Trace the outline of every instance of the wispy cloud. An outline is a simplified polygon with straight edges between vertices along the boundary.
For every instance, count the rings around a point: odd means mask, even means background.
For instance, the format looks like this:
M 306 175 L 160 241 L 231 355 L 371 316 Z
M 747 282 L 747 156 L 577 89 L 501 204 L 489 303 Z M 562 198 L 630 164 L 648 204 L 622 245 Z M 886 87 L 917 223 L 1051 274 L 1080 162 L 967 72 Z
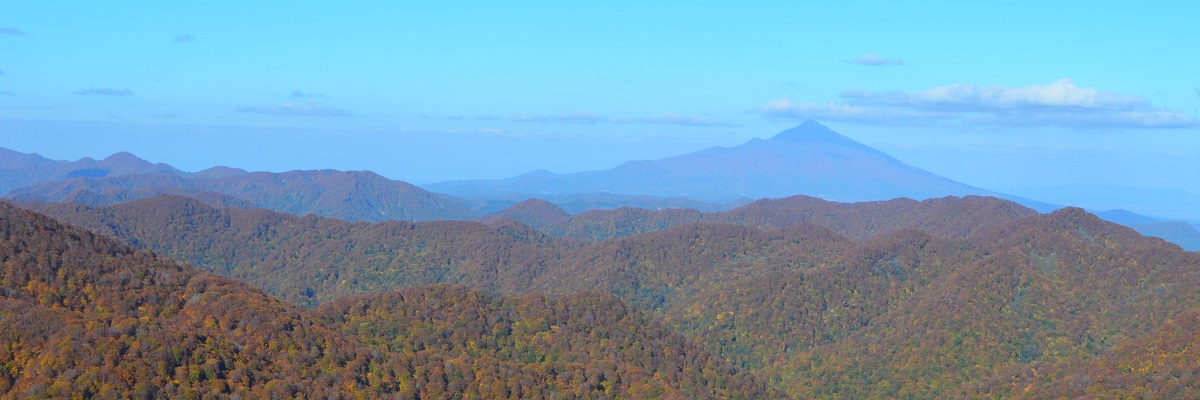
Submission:
M 316 104 L 302 104 L 284 103 L 283 105 L 277 106 L 263 106 L 239 107 L 234 110 L 238 112 L 253 113 L 273 115 L 292 116 L 338 117 L 347 117 L 355 115 L 351 112 L 344 109 Z
M 686 115 L 671 113 L 667 113 L 654 117 L 640 118 L 636 120 L 638 122 L 652 124 L 660 124 L 703 127 L 734 127 L 742 125 L 729 121 L 711 118 L 706 116 Z
M 181 118 L 184 116 L 178 114 L 172 113 L 163 113 L 159 114 L 155 114 L 154 116 L 158 118 L 171 119 L 176 119 Z
M 899 66 L 905 64 L 903 60 L 892 58 L 888 58 L 875 54 L 865 54 L 848 61 L 848 62 L 868 66 L 883 66 L 894 65 Z
M 294 90 L 288 97 L 295 98 L 328 98 L 330 97 L 320 93 L 306 92 L 298 90 Z
M 787 98 L 770 101 L 757 111 L 769 119 L 788 119 L 805 120 L 809 119 L 875 123 L 892 124 L 912 124 L 952 118 L 954 114 L 899 108 L 886 108 L 833 102 L 829 103 L 815 103 L 795 102 Z
M 14 92 L 7 90 L 2 90 L 4 91 L 0 91 L 0 96 L 13 96 L 13 97 L 17 96 Z
M 1199 96 L 1200 96 L 1200 87 L 1196 87 L 1198 88 L 1194 88 L 1195 93 Z
M 10 27 L 3 27 L 5 28 L 0 28 L 0 34 L 9 35 L 15 35 L 22 36 L 26 34 L 22 31 L 16 28 Z
M 523 114 L 514 115 L 507 118 L 509 121 L 581 124 L 629 124 L 633 123 L 656 124 L 703 127 L 726 126 L 741 126 L 729 121 L 703 116 L 668 113 L 650 117 L 624 118 L 604 116 L 589 112 L 581 112 L 579 113 L 565 113 L 549 115 Z M 493 120 L 498 118 L 490 115 L 476 116 L 476 120 Z
M 940 121 L 956 121 L 968 124 L 1024 126 L 1057 126 L 1077 128 L 1182 128 L 1200 126 L 1196 117 L 1156 106 L 1147 99 L 1134 95 L 1102 91 L 1096 88 L 1078 87 L 1069 79 L 1062 79 L 1046 85 L 1034 85 L 1011 88 L 997 85 L 983 86 L 962 83 L 938 87 L 919 92 L 873 91 L 861 89 L 846 90 L 840 94 L 842 101 L 826 103 L 806 103 L 780 99 L 769 102 L 757 111 L 763 116 L 773 119 L 823 119 L 867 123 L 930 123 Z
M 178 43 L 185 43 L 194 41 L 197 39 L 192 35 L 186 33 L 182 34 L 174 35 L 173 42 Z
M 123 97 L 132 96 L 134 93 L 127 89 L 109 88 L 89 88 L 78 90 L 72 93 L 77 95 L 96 96 L 106 96 Z
M 608 117 L 589 112 L 581 112 L 579 113 L 563 113 L 551 115 L 517 114 L 509 117 L 509 121 L 528 122 L 550 122 L 561 123 L 584 124 L 609 123 L 629 123 L 629 120 Z
M 0 70 L 0 76 L 4 76 L 5 74 L 3 70 Z

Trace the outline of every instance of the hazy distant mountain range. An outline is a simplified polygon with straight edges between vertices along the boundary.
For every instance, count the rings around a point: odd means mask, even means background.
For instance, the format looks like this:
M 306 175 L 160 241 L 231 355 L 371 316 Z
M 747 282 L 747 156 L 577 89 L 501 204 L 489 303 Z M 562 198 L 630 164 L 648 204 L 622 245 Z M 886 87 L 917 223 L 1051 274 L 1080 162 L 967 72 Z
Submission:
M 1170 241 L 1189 251 L 1200 251 L 1200 232 L 1195 225 L 1180 221 L 1165 221 L 1119 209 L 1094 213 L 1099 217 L 1108 221 L 1131 227 L 1143 235 L 1157 237 Z
M 800 194 L 841 202 L 871 201 L 905 197 L 919 200 L 945 196 L 992 195 L 996 193 L 966 185 L 908 165 L 879 151 L 863 145 L 837 133 L 814 121 L 807 121 L 801 125 L 781 132 L 770 139 L 754 139 L 735 147 L 718 147 L 652 161 L 630 161 L 609 170 L 564 174 L 536 171 L 509 179 L 455 181 L 424 185 L 427 189 L 463 197 L 496 197 L 518 193 L 531 197 L 577 193 L 609 193 L 618 195 L 676 197 L 723 203 L 739 199 L 780 198 Z
M 1200 222 L 1200 196 L 1186 191 L 1174 189 L 1156 189 L 1094 184 L 1071 184 L 1069 185 L 1012 188 L 1005 192 L 1058 204 L 1068 204 L 1091 210 L 1103 210 L 1118 209 L 1137 210 L 1137 213 L 1157 216 L 1161 219 L 1176 219 Z
M 447 196 L 432 193 L 402 181 L 391 180 L 369 171 L 337 171 L 333 170 L 293 171 L 280 173 L 250 172 L 234 168 L 218 167 L 195 173 L 185 173 L 164 164 L 151 164 L 126 153 L 119 153 L 99 162 L 86 159 L 70 163 L 17 153 L 20 161 L 4 163 L 16 167 L 3 171 L 3 187 L 12 187 L 26 182 L 33 185 L 10 190 L 5 197 L 20 201 L 71 202 L 93 205 L 107 205 L 165 194 L 183 195 L 196 198 L 213 205 L 244 208 L 264 208 L 301 215 L 309 213 L 355 221 L 468 219 L 476 215 L 468 206 Z M 34 174 L 23 172 L 31 170 L 48 172 Z
M 1008 199 L 1045 213 L 1061 206 L 972 187 L 908 165 L 888 155 L 847 138 L 812 120 L 767 139 L 754 139 L 736 147 L 717 147 L 658 160 L 630 161 L 608 170 L 560 174 L 540 170 L 508 179 L 455 181 L 426 185 L 425 189 L 367 171 L 312 170 L 276 173 L 251 171 L 221 166 L 190 174 L 165 164 L 148 162 L 124 151 L 99 161 L 89 158 L 67 162 L 0 148 L 0 195 L 17 201 L 70 202 L 92 205 L 109 205 L 164 194 L 188 196 L 219 207 L 264 208 L 300 215 L 311 214 L 355 221 L 405 220 L 409 221 L 464 220 L 492 214 L 534 197 L 551 202 L 570 215 L 592 210 L 631 207 L 646 209 L 692 209 L 702 212 L 725 211 L 761 199 L 803 195 L 841 202 L 875 201 L 904 198 L 921 200 L 949 196 L 982 195 Z M 1145 234 L 1165 238 L 1192 250 L 1200 250 L 1200 232 L 1191 225 L 1158 220 L 1141 222 L 1119 221 Z M 1192 199 L 1177 193 L 1169 197 L 1181 205 Z M 1096 210 L 1099 203 L 1085 204 L 1066 202 Z M 1076 200 L 1057 193 L 1056 199 Z M 1135 194 L 1120 194 L 1125 197 L 1146 198 Z
M 21 153 L 10 149 L 0 148 L 0 193 L 6 193 L 14 189 L 43 183 L 80 177 L 89 178 L 157 174 L 187 175 L 186 173 L 165 164 L 152 164 L 126 152 L 116 153 L 103 160 L 98 161 L 91 158 L 85 158 L 72 162 L 53 160 L 34 154 Z

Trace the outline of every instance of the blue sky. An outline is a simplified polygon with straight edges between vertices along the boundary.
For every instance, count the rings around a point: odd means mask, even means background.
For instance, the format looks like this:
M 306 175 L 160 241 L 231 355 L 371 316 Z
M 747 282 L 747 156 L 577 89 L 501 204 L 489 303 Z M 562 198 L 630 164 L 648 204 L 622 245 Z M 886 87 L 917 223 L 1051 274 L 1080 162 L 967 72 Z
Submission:
M 767 136 L 811 118 L 911 164 L 972 185 L 998 190 L 1083 183 L 1200 192 L 1200 85 L 1199 6 L 1190 1 L 1108 5 L 1094 2 L 915 3 L 865 2 L 722 4 L 618 2 L 593 3 L 305 2 L 77 2 L 67 6 L 42 2 L 0 3 L 0 146 L 61 159 L 104 156 L 120 150 L 192 171 L 219 165 L 274 171 L 321 168 L 370 169 L 395 179 L 421 183 L 453 179 L 506 177 L 541 168 L 562 172 L 610 168 L 625 160 L 655 158 Z

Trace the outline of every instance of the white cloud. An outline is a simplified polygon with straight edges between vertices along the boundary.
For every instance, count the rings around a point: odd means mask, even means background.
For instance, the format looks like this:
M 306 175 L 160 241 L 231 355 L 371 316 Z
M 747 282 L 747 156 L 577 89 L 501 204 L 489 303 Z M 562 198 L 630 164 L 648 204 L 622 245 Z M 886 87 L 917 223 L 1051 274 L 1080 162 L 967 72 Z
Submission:
M 355 115 L 351 112 L 344 109 L 315 104 L 301 104 L 285 103 L 280 106 L 264 106 L 242 107 L 235 108 L 235 111 L 239 112 L 289 116 L 307 116 L 330 117 L 346 117 Z
M 969 124 L 1034 126 L 1058 126 L 1080 128 L 1122 127 L 1127 128 L 1181 128 L 1199 126 L 1200 122 L 1195 117 L 1172 110 L 1153 106 L 1149 100 L 1135 95 L 1107 92 L 1094 88 L 1078 87 L 1069 79 L 1063 79 L 1044 85 L 1034 85 L 1012 88 L 997 85 L 987 86 L 959 83 L 917 92 L 878 92 L 861 89 L 848 89 L 839 95 L 845 101 L 824 104 L 795 102 L 785 99 L 771 101 L 757 111 L 765 117 L 777 119 L 823 119 L 870 123 L 957 121 Z
M 16 28 L 10 27 L 6 27 L 4 28 L 0 28 L 0 34 L 22 36 L 26 34 L 22 31 Z
M 1088 109 L 1122 109 L 1132 107 L 1149 106 L 1149 100 L 1133 95 L 1103 92 L 1095 88 L 1079 88 L 1069 79 L 1061 79 L 1047 85 L 1034 85 L 1016 88 L 1007 88 L 997 85 L 983 87 L 973 84 L 957 84 L 935 88 L 912 95 L 910 101 L 933 105 L 993 110 L 1029 107 L 1070 107 Z
M 804 120 L 808 119 L 882 123 L 911 123 L 949 118 L 947 114 L 943 112 L 913 110 L 894 107 L 880 107 L 831 102 L 827 103 L 811 103 L 795 102 L 787 98 L 770 101 L 757 112 L 768 118 Z
M 877 54 L 865 54 L 848 61 L 849 62 L 862 65 L 871 66 L 904 65 L 903 60 L 892 58 L 886 58 Z
M 186 34 L 180 34 L 175 36 L 173 40 L 176 43 L 182 43 L 191 42 L 197 39 L 193 36 L 185 33 Z

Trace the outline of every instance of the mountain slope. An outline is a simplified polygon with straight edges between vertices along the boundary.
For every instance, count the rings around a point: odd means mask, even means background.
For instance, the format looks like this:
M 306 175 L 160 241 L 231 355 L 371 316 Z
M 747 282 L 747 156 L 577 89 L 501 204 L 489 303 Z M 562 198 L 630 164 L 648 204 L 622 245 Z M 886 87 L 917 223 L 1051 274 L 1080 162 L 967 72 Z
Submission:
M 391 180 L 368 171 L 338 171 L 332 170 L 246 173 L 231 169 L 210 169 L 198 174 L 206 177 L 190 177 L 179 174 L 133 174 L 111 177 L 76 177 L 13 190 L 7 197 L 19 201 L 70 202 L 93 205 L 108 205 L 165 194 L 180 195 L 198 198 L 216 206 L 259 207 L 300 215 L 314 214 L 354 221 L 406 220 L 410 221 L 467 219 L 477 215 L 464 205 L 446 196 L 429 192 L 405 182 Z
M 1045 368 L 1096 359 L 1108 348 L 1149 334 L 1175 316 L 1200 309 L 1200 300 L 1193 295 L 1200 287 L 1200 258 L 1159 240 L 1137 236 L 1131 229 L 1104 222 L 1080 209 L 1070 208 L 1047 215 L 1030 216 L 982 234 L 969 244 L 976 257 L 942 272 L 890 311 L 870 321 L 847 339 L 815 347 L 775 370 L 778 376 L 797 379 L 793 396 L 854 398 L 873 397 L 903 397 L 916 392 L 932 397 L 946 396 L 975 381 L 1010 380 L 1014 371 Z
M 719 221 L 702 221 L 590 243 L 550 237 L 507 219 L 489 225 L 467 222 L 354 224 L 311 216 L 302 218 L 259 210 L 213 209 L 197 202 L 165 197 L 149 203 L 99 208 L 65 205 L 47 205 L 47 212 L 223 273 L 243 275 L 274 293 L 312 305 L 356 294 L 441 282 L 454 282 L 495 293 L 564 295 L 593 289 L 609 293 L 636 308 L 663 318 L 663 324 L 702 344 L 712 354 L 763 377 L 798 398 L 949 397 L 979 390 L 1009 397 L 1020 395 L 988 383 L 1034 371 L 1069 371 L 1070 366 L 1112 367 L 1099 359 L 1111 348 L 1122 354 L 1144 354 L 1147 345 L 1136 339 L 1161 333 L 1160 327 L 1200 308 L 1200 256 L 1073 208 L 1042 215 L 1006 201 L 979 197 L 895 201 L 845 205 L 805 197 L 760 203 L 741 226 Z M 1152 379 L 1154 371 L 1128 370 L 1137 379 Z M 775 203 L 790 216 L 792 220 L 770 216 Z M 1030 383 L 1050 389 L 1051 382 L 1035 379 Z M 839 234 L 837 230 L 863 236 L 861 240 Z
M 494 292 L 515 293 L 551 263 L 568 244 L 558 243 L 528 227 L 512 222 L 489 224 L 456 221 L 356 223 L 310 215 L 303 217 L 267 210 L 218 209 L 189 198 L 174 196 L 161 196 L 105 207 L 92 207 L 75 204 L 42 204 L 37 209 L 56 218 L 134 243 L 216 273 L 237 278 L 264 289 L 282 299 L 309 307 L 341 297 L 439 283 L 454 283 Z
M 531 195 L 604 192 L 622 195 L 642 195 L 666 197 L 681 197 L 709 201 L 727 202 L 741 198 L 776 198 L 802 194 L 845 202 L 852 201 L 883 200 L 901 197 L 921 199 L 951 195 L 990 194 L 986 191 L 949 180 L 907 165 L 885 154 L 840 135 L 812 120 L 785 131 L 768 140 L 755 139 L 731 148 L 718 147 L 653 161 L 631 161 L 609 170 L 558 175 L 543 170 L 504 180 L 458 181 L 427 185 L 427 189 L 465 197 L 495 197 L 517 192 Z
M 0 202 L 0 397 L 6 398 L 451 398 L 457 395 L 500 398 L 563 397 L 783 398 L 760 380 L 720 360 L 609 295 L 583 294 L 563 298 L 533 297 L 519 298 L 492 297 L 464 289 L 442 286 L 376 294 L 342 301 L 315 312 L 284 303 L 234 280 L 218 277 Z
M 7 267 L 0 270 L 0 332 L 5 344 L 0 353 L 0 394 L 6 396 L 61 398 L 81 395 L 103 398 L 237 396 L 247 397 L 344 396 L 368 387 L 356 371 L 373 363 L 390 364 L 386 357 L 375 356 L 364 346 L 314 322 L 305 312 L 232 280 L 209 275 L 105 238 L 0 202 L 0 257 Z
M 881 201 L 846 204 L 805 196 L 793 196 L 779 199 L 764 199 L 724 212 L 701 213 L 691 209 L 668 209 L 656 211 L 630 208 L 611 210 L 594 210 L 574 215 L 556 224 L 551 225 L 539 230 L 550 235 L 596 241 L 665 229 L 701 221 L 730 223 L 764 229 L 784 228 L 803 223 L 819 225 L 851 238 L 859 240 L 905 228 L 915 228 L 940 237 L 965 237 L 980 229 L 1008 222 L 1019 217 L 1037 214 L 1032 210 L 1012 202 L 990 197 L 969 196 L 961 198 L 949 197 L 917 201 L 905 198 Z
M 1188 223 L 1179 221 L 1166 221 L 1162 222 L 1157 222 L 1141 224 L 1124 224 L 1134 229 L 1143 235 L 1148 236 L 1158 237 L 1176 244 L 1188 251 L 1200 251 L 1200 230 Z
M 1150 217 L 1119 209 L 1115 209 L 1096 213 L 1097 216 L 1105 220 L 1127 226 L 1134 229 L 1143 235 L 1148 236 L 1158 237 L 1176 244 L 1188 251 L 1200 251 L 1200 228 L 1182 221 L 1163 221 Z
M 320 306 L 315 313 L 332 325 L 341 326 L 346 333 L 361 337 L 367 343 L 394 353 L 445 359 L 445 375 L 468 370 L 477 378 L 467 385 L 446 388 L 446 394 L 459 393 L 469 398 L 585 398 L 600 393 L 613 398 L 784 398 L 783 393 L 767 389 L 763 382 L 718 359 L 680 335 L 665 328 L 613 296 L 589 291 L 556 298 L 536 295 L 520 297 L 496 297 L 452 286 L 431 286 L 346 299 Z M 512 379 L 490 371 L 504 371 L 524 375 L 519 379 Z
M 538 199 L 528 199 L 498 212 L 475 219 L 481 222 L 490 223 L 503 219 L 510 219 L 540 230 L 547 226 L 559 223 L 569 218 L 570 214 L 558 206 L 546 201 Z
M 162 174 L 179 175 L 185 173 L 165 164 L 153 164 L 125 152 L 116 153 L 100 161 L 88 157 L 73 162 L 54 160 L 35 154 L 23 153 L 0 147 L 0 196 L 14 189 L 47 182 L 78 177 L 95 177 L 118 176 L 138 174 Z

